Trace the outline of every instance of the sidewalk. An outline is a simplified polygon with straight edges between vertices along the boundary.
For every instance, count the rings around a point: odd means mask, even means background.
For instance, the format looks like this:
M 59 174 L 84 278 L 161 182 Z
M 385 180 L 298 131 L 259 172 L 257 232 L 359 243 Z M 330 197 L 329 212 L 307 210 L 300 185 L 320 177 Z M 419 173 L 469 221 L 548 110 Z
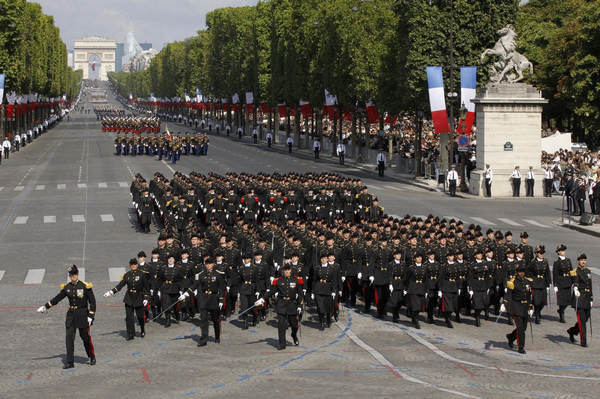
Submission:
M 600 237 L 600 224 L 596 223 L 592 225 L 580 225 L 580 217 L 571 217 L 570 222 L 568 218 L 563 218 L 563 220 L 554 222 L 555 225 L 561 227 L 566 228 L 596 237 Z

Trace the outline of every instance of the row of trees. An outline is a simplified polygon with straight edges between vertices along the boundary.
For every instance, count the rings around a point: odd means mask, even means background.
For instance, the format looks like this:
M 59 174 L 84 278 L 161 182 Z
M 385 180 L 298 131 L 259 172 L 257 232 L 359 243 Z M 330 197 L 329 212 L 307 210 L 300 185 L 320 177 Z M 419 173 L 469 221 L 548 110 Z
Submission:
M 510 23 L 515 24 L 520 35 L 520 50 L 533 61 L 536 68 L 528 80 L 540 87 L 551 101 L 547 114 L 552 124 L 583 134 L 597 131 L 599 118 L 597 82 L 600 65 L 598 61 L 600 0 L 531 0 L 521 7 L 518 0 L 267 0 L 250 7 L 216 9 L 206 15 L 207 29 L 199 31 L 196 37 L 167 45 L 153 61 L 148 70 L 132 74 L 111 74 L 122 94 L 146 98 L 152 93 L 159 97 L 183 97 L 187 90 L 193 97 L 195 88 L 215 98 L 230 98 L 234 94 L 252 91 L 256 102 L 266 102 L 272 107 L 283 102 L 297 109 L 300 100 L 309 101 L 317 111 L 324 103 L 324 88 L 336 95 L 341 110 L 349 108 L 354 117 L 364 114 L 364 104 L 373 100 L 381 114 L 429 110 L 425 69 L 426 65 L 443 65 L 447 91 L 459 91 L 458 65 L 479 65 L 478 85 L 486 84 L 489 59 L 481 66 L 478 58 L 484 49 L 492 46 L 497 39 L 496 31 Z M 450 38 L 453 34 L 454 86 L 450 87 Z
M 71 98 L 77 95 L 82 77 L 82 71 L 74 71 L 68 66 L 66 45 L 61 41 L 59 28 L 55 26 L 53 16 L 43 15 L 41 5 L 23 0 L 0 0 L 0 73 L 6 74 L 5 92 L 15 91 L 20 94 L 37 93 L 47 97 L 57 97 L 66 94 Z

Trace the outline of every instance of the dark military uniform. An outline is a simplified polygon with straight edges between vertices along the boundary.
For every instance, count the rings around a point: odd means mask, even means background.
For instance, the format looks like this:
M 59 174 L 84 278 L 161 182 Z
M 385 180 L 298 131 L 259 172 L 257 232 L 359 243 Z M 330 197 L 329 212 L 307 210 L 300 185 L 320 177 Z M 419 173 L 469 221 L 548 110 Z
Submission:
M 541 259 L 536 257 L 529 265 L 527 276 L 533 280 L 531 285 L 533 290 L 533 304 L 534 308 L 535 322 L 539 325 L 542 310 L 547 303 L 548 292 L 551 281 L 550 271 L 547 259 L 543 258 Z
M 74 359 L 74 343 L 76 330 L 79 330 L 79 334 L 83 342 L 87 355 L 90 359 L 90 364 L 96 364 L 95 353 L 90 333 L 91 322 L 88 321 L 88 317 L 93 320 L 95 316 L 96 306 L 96 302 L 91 283 L 78 280 L 76 283 L 71 282 L 60 285 L 61 291 L 45 305 L 46 310 L 55 305 L 67 296 L 69 303 L 69 308 L 66 315 L 66 347 L 67 351 L 65 368 L 73 367 Z
M 143 301 L 150 299 L 149 291 L 150 289 L 150 283 L 147 274 L 139 270 L 130 270 L 123 275 L 120 282 L 110 291 L 114 294 L 120 291 L 123 287 L 127 286 L 127 290 L 124 296 L 123 301 L 125 305 L 126 317 L 127 340 L 133 339 L 135 332 L 134 312 L 136 314 L 141 331 L 141 336 L 144 337 L 145 333 L 145 318 Z
M 476 259 L 475 260 L 470 271 L 468 286 L 469 290 L 473 292 L 471 299 L 473 308 L 475 312 L 475 318 L 476 326 L 480 327 L 480 314 L 483 310 L 487 319 L 488 315 L 488 309 L 490 302 L 490 298 L 489 294 L 492 284 L 491 275 L 488 262 Z
M 560 322 L 564 323 L 564 310 L 571 302 L 571 288 L 572 282 L 570 273 L 573 268 L 570 259 L 565 257 L 564 259 L 557 259 L 553 265 L 553 286 L 559 290 L 556 293 L 559 317 L 560 317 Z
M 417 318 L 419 313 L 420 312 L 425 310 L 425 296 L 427 289 L 426 281 L 428 276 L 425 266 L 422 264 L 413 264 L 408 269 L 405 285 L 407 286 L 407 292 L 409 300 L 409 304 L 408 304 L 413 323 L 416 328 L 420 328 Z
M 524 278 L 517 276 L 507 281 L 506 285 L 509 292 L 509 301 L 507 301 L 508 308 L 507 309 L 513 318 L 516 327 L 507 337 L 510 347 L 513 347 L 513 343 L 516 338 L 518 347 L 520 353 L 524 353 L 525 337 L 525 332 L 527 327 L 528 317 L 528 312 L 531 305 L 531 285 L 532 279 L 525 277 Z
M 393 322 L 399 322 L 399 312 L 400 308 L 405 302 L 405 297 L 404 293 L 405 289 L 404 283 L 406 271 L 403 259 L 398 261 L 394 259 L 389 263 L 388 267 L 391 272 L 391 282 L 392 290 L 390 294 L 390 303 L 392 310 Z
M 299 326 L 298 310 L 302 304 L 303 298 L 301 289 L 304 283 L 302 277 L 289 276 L 291 277 L 280 277 L 274 280 L 272 284 L 271 294 L 275 301 L 275 311 L 278 316 L 278 329 L 279 349 L 285 349 L 286 345 L 285 333 L 288 325 L 290 326 L 292 331 L 291 335 L 295 345 L 298 345 L 297 333 Z
M 180 290 L 180 286 L 184 276 L 183 270 L 177 264 L 169 265 L 165 265 L 159 270 L 158 277 L 162 283 L 160 289 L 160 294 L 162 297 L 162 307 L 165 311 L 166 322 L 165 327 L 169 327 L 171 323 L 171 314 L 174 313 L 175 322 L 178 322 L 179 318 L 179 314 L 178 309 L 173 309 L 172 305 L 177 301 Z
M 576 310 L 577 322 L 575 325 L 568 330 L 570 336 L 571 342 L 574 342 L 574 337 L 579 333 L 581 346 L 587 346 L 586 325 L 590 315 L 593 299 L 592 280 L 591 271 L 586 267 L 579 266 L 570 272 L 574 287 L 577 287 L 580 294 L 579 298 L 573 295 L 572 302 L 572 307 Z
M 197 274 L 193 285 L 187 291 L 196 293 L 196 299 L 197 307 L 200 317 L 201 337 L 198 346 L 205 346 L 208 340 L 208 321 L 209 313 L 214 326 L 215 342 L 220 343 L 221 322 L 219 312 L 223 304 L 225 289 L 225 280 L 224 273 L 213 268 L 212 271 L 204 270 Z
M 338 280 L 341 280 L 338 269 L 331 265 L 327 264 L 322 264 L 316 266 L 313 272 L 313 293 L 315 297 L 320 326 L 321 331 L 324 327 L 324 323 L 326 322 L 328 327 L 330 326 L 333 307 L 333 297 L 337 292 L 340 287 L 338 287 Z

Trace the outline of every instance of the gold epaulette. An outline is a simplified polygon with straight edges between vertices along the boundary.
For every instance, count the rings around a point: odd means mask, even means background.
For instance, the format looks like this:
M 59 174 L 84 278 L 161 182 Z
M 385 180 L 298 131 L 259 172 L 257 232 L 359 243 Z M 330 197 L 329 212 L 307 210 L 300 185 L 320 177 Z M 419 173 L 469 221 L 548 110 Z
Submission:
M 65 287 L 67 283 L 62 283 L 61 285 L 60 283 L 60 288 L 61 290 L 65 288 L 63 287 Z
M 124 276 L 124 274 L 120 276 L 120 280 L 123 280 Z
M 531 282 L 533 282 L 533 278 L 531 278 L 527 277 L 526 279 Z
M 83 281 L 81 282 L 85 285 L 86 289 L 91 289 L 93 285 L 91 282 L 87 282 Z
M 577 276 L 577 272 L 576 269 L 574 269 L 569 272 L 570 276 L 574 277 Z
M 514 278 L 510 279 L 512 280 L 507 281 L 506 285 L 508 289 L 513 290 L 514 288 Z

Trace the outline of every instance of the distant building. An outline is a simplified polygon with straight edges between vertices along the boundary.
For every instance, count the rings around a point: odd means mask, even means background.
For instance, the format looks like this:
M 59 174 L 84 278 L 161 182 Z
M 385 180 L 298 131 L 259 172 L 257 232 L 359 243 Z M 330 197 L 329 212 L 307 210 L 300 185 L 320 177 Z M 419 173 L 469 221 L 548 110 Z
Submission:
M 126 41 L 124 45 L 124 53 L 122 60 L 121 71 L 126 72 L 134 72 L 143 70 L 149 67 L 151 59 L 157 54 L 157 50 L 152 49 L 152 43 L 138 43 L 134 36 L 134 32 L 129 32 L 127 35 Z
M 81 69 L 83 72 L 83 79 L 100 80 L 107 80 L 107 74 L 116 70 L 115 62 L 116 54 L 116 45 L 115 41 L 99 37 L 89 37 L 76 40 L 74 44 L 74 59 L 75 69 Z
M 143 51 L 144 50 L 146 51 L 151 49 L 153 48 L 152 43 L 139 43 L 139 44 Z
M 73 51 L 68 51 L 68 60 L 67 62 L 69 67 L 73 68 L 74 70 L 74 55 Z
M 122 68 L 122 59 L 124 55 L 124 43 L 116 43 L 115 60 L 115 71 L 117 72 L 121 72 Z

